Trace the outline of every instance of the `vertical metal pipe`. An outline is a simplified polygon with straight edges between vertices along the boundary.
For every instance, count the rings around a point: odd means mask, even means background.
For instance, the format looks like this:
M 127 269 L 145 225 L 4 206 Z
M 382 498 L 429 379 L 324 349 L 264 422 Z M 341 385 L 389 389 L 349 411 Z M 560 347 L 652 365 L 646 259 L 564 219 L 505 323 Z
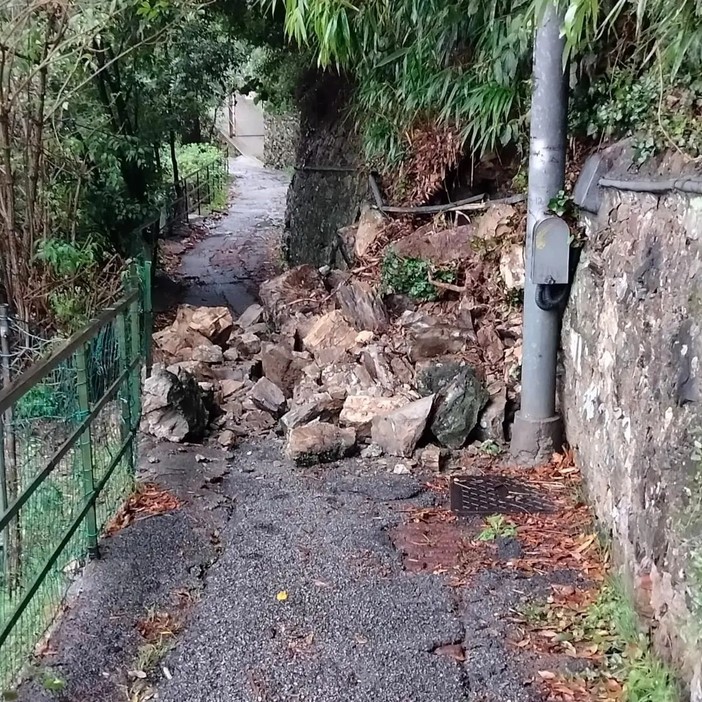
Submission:
M 526 277 L 524 299 L 522 379 L 521 408 L 516 417 L 512 435 L 512 453 L 522 458 L 538 460 L 554 449 L 561 431 L 560 422 L 555 415 L 556 373 L 556 362 L 560 321 L 558 311 L 543 311 L 536 305 L 536 286 L 531 277 L 534 226 L 545 217 L 549 201 L 564 187 L 567 117 L 567 75 L 563 63 L 565 39 L 561 34 L 562 19 L 555 4 L 549 3 L 536 28 L 533 64 L 533 81 L 531 111 L 527 233 L 525 255 Z

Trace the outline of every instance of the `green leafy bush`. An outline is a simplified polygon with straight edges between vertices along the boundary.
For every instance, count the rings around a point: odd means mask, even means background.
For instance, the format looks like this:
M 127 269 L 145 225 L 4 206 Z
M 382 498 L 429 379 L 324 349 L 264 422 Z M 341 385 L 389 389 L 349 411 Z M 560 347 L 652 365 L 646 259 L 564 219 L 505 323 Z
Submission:
M 432 301 L 438 299 L 440 290 L 430 281 L 430 277 L 437 282 L 450 283 L 456 283 L 456 268 L 442 267 L 435 267 L 428 261 L 424 259 L 398 256 L 391 248 L 383 259 L 381 271 L 383 289 L 389 292 L 406 294 L 418 301 Z
M 176 150 L 176 156 L 180 172 L 180 176 L 186 178 L 207 167 L 218 167 L 222 159 L 222 152 L 220 148 L 215 145 L 207 143 L 195 143 L 189 144 L 179 145 Z M 164 156 L 163 161 L 167 168 L 168 172 L 172 175 L 172 165 L 169 156 Z
M 34 386 L 17 401 L 14 410 L 17 419 L 25 419 L 55 417 L 63 417 L 65 412 L 65 395 L 59 388 L 49 385 L 43 384 L 39 384 Z

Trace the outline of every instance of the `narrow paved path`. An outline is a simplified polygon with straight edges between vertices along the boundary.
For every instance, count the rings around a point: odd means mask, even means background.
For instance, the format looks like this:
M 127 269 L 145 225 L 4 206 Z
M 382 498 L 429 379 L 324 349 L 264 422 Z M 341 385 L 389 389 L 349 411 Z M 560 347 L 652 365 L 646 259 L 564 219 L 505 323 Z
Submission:
M 240 445 L 230 454 L 216 446 L 180 446 L 143 440 L 140 480 L 156 483 L 180 498 L 182 506 L 165 514 L 139 519 L 102 543 L 103 560 L 91 563 L 72 590 L 64 617 L 37 661 L 34 678 L 21 687 L 19 699 L 25 702 L 147 702 L 495 702 L 533 702 L 541 697 L 531 684 L 536 663 L 508 646 L 509 615 L 526 594 L 548 593 L 548 581 L 505 571 L 488 571 L 466 587 L 451 587 L 441 575 L 407 572 L 392 539 L 393 528 L 407 521 L 413 509 L 432 507 L 442 498 L 425 487 L 423 476 L 395 475 L 380 460 L 356 458 L 317 468 L 298 468 L 282 459 L 280 440 L 270 439 Z M 184 259 L 182 271 L 188 278 L 186 301 L 195 304 L 229 304 L 240 312 L 255 294 L 256 284 L 273 269 L 286 185 L 284 178 L 247 160 L 235 159 L 232 164 L 237 196 L 230 211 Z M 175 624 L 154 643 L 144 641 L 144 626 L 159 612 L 168 612 Z M 41 684 L 48 674 L 63 681 L 61 691 L 49 691 Z
M 228 212 L 211 227 L 209 236 L 184 255 L 179 273 L 185 284 L 185 291 L 180 300 L 190 304 L 212 306 L 229 305 L 238 315 L 254 301 L 260 282 L 274 275 L 281 261 L 280 238 L 284 221 L 286 196 L 289 180 L 285 173 L 265 168 L 253 158 L 241 156 L 230 159 L 229 170 L 233 179 L 231 202 Z

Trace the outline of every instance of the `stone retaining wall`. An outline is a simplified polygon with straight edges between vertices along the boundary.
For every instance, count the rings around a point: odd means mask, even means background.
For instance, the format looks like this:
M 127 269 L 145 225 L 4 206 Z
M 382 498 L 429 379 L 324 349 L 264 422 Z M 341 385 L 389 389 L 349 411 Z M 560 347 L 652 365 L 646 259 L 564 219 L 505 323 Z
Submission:
M 301 134 L 296 163 L 297 167 L 289 189 L 286 216 L 286 247 L 288 261 L 294 265 L 306 263 L 322 266 L 334 260 L 338 229 L 353 223 L 357 219 L 360 205 L 367 191 L 367 181 L 361 170 L 362 163 L 360 143 L 348 111 L 351 88 L 344 79 L 332 74 L 311 75 L 300 102 L 301 118 Z
M 661 196 L 607 190 L 579 265 L 562 331 L 564 374 L 561 402 L 569 441 L 575 449 L 598 517 L 612 532 L 615 556 L 633 592 L 639 611 L 651 625 L 658 649 L 681 668 L 685 679 L 691 686 L 691 700 L 702 701 L 702 460 L 697 442 L 702 436 L 702 372 L 702 197 L 673 193 Z
M 297 113 L 277 114 L 264 113 L 265 134 L 264 145 L 264 166 L 281 170 L 294 167 L 296 163 L 296 156 L 300 138 L 300 119 Z

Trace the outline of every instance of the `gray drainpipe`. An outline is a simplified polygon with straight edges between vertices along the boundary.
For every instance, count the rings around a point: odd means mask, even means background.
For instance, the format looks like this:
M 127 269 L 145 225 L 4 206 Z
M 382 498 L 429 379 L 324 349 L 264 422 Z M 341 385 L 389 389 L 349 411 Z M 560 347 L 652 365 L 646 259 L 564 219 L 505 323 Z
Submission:
M 556 363 L 561 312 L 541 310 L 536 304 L 536 286 L 531 278 L 533 234 L 535 225 L 546 216 L 549 201 L 564 187 L 567 117 L 567 77 L 563 65 L 565 38 L 561 36 L 562 19 L 555 4 L 549 4 L 536 29 L 533 64 L 533 87 L 531 109 L 527 234 L 525 253 L 526 278 L 524 296 L 523 343 L 521 407 L 516 416 L 512 431 L 511 454 L 523 464 L 534 464 L 546 459 L 562 445 L 562 423 L 555 410 L 556 382 Z

